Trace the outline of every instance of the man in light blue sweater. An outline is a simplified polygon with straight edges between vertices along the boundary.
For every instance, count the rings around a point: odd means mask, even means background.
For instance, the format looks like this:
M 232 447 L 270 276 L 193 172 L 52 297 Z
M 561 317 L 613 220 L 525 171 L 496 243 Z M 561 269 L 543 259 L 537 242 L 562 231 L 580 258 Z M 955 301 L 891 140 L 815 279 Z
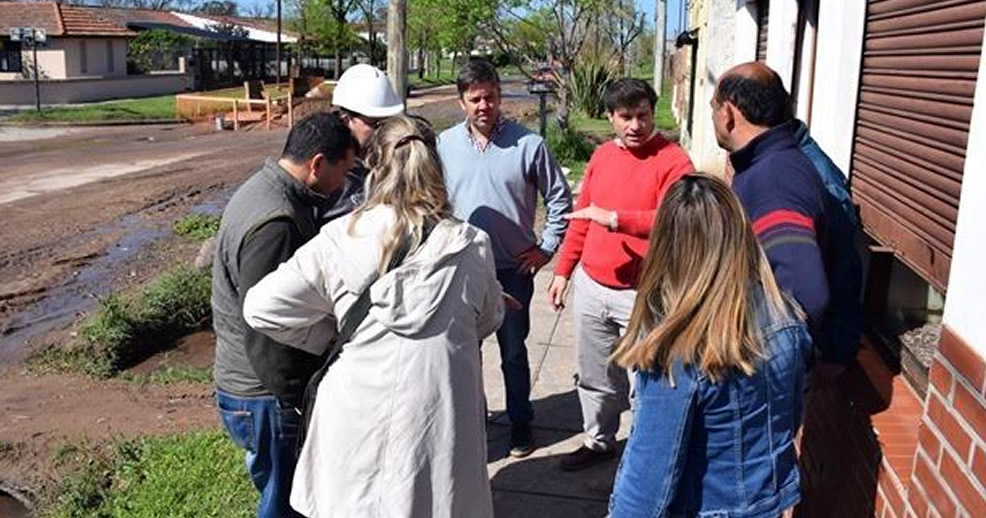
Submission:
M 514 121 L 504 119 L 500 112 L 500 82 L 495 68 L 485 60 L 474 60 L 462 67 L 457 82 L 460 105 L 466 114 L 466 120 L 442 133 L 439 138 L 438 149 L 445 171 L 446 185 L 457 217 L 484 230 L 492 240 L 498 278 L 505 292 L 517 300 L 522 307 L 507 310 L 503 323 L 497 333 L 506 388 L 507 413 L 512 423 L 510 450 L 512 456 L 525 457 L 535 449 L 530 425 L 534 415 L 530 399 L 530 370 L 525 341 L 530 329 L 529 305 L 533 292 L 534 276 L 550 259 L 559 247 L 567 227 L 563 214 L 571 212 L 572 198 L 568 183 L 542 138 Z M 547 210 L 546 224 L 539 241 L 534 228 L 539 193 L 544 199 Z

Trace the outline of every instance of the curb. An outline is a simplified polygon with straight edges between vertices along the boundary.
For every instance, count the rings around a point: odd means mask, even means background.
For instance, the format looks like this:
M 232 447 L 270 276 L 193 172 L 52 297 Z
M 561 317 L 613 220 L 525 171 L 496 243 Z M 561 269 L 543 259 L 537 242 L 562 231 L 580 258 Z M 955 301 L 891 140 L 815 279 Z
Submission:
M 0 120 L 0 127 L 34 128 L 57 127 L 101 127 L 150 125 L 191 124 L 190 121 L 175 119 L 151 119 L 147 120 L 128 120 L 84 121 L 29 121 L 21 122 Z

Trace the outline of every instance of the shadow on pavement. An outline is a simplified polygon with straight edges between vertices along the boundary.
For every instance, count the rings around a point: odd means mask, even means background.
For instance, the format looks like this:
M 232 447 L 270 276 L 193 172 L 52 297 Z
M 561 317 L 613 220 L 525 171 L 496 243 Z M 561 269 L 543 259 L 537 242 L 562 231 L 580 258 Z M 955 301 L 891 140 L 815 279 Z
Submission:
M 556 393 L 544 398 L 532 401 L 535 418 L 533 424 L 536 447 L 540 449 L 562 442 L 581 433 L 581 411 L 576 389 L 563 393 Z M 488 462 L 492 463 L 507 457 L 509 452 L 510 421 L 505 412 L 497 412 L 496 416 L 490 423 L 487 429 L 488 441 Z
M 494 494 L 495 515 L 500 517 L 579 518 L 602 517 L 607 515 L 608 502 L 619 461 L 619 455 L 604 463 L 576 472 L 568 472 L 560 470 L 559 463 L 566 451 L 555 454 L 513 461 L 501 468 L 491 480 Z M 618 450 L 621 455 L 625 441 L 618 443 Z

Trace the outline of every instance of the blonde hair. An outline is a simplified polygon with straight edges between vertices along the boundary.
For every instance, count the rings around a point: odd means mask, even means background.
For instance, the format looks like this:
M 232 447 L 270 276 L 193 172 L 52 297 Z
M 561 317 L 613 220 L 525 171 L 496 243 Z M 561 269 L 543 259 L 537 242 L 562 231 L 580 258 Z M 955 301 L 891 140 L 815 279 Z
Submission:
M 404 236 L 411 236 L 410 254 L 421 245 L 425 222 L 435 223 L 451 216 L 452 212 L 444 181 L 443 172 L 437 152 L 435 135 L 425 120 L 401 115 L 388 118 L 381 122 L 369 143 L 367 162 L 370 169 L 366 182 L 367 199 L 364 204 L 353 212 L 348 233 L 353 234 L 357 221 L 365 212 L 380 205 L 389 206 L 396 214 L 395 223 L 390 234 L 385 238 L 381 260 L 378 269 L 383 274 Z
M 703 174 L 691 174 L 674 183 L 665 196 L 650 236 L 650 247 L 644 262 L 639 288 L 627 332 L 618 344 L 612 359 L 622 367 L 662 371 L 671 379 L 672 364 L 676 361 L 691 365 L 714 381 L 722 380 L 730 371 L 737 370 L 747 375 L 753 374 L 756 361 L 764 357 L 753 295 L 761 285 L 772 316 L 787 315 L 788 311 L 766 258 L 738 200 L 725 181 Z

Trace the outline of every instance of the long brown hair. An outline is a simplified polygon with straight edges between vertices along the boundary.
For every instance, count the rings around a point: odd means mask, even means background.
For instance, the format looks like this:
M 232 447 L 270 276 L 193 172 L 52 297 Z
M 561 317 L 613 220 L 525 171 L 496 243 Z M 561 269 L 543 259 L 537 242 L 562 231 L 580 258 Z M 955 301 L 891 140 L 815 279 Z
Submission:
M 365 203 L 353 213 L 349 228 L 350 235 L 354 232 L 356 222 L 367 211 L 379 205 L 390 206 L 396 213 L 395 223 L 389 236 L 385 238 L 379 270 L 382 274 L 403 238 L 409 234 L 413 242 L 409 254 L 420 246 L 426 221 L 436 222 L 451 217 L 452 209 L 448 197 L 440 161 L 437 153 L 435 136 L 427 122 L 422 119 L 405 116 L 396 116 L 385 119 L 377 128 L 369 144 L 367 164 L 370 168 L 366 186 L 367 198 Z
M 763 357 L 752 294 L 757 286 L 761 286 L 772 315 L 787 314 L 787 309 L 766 259 L 738 200 L 726 182 L 705 174 L 691 174 L 673 184 L 665 196 L 650 236 L 650 247 L 644 262 L 639 288 L 627 331 L 613 354 L 613 361 L 624 367 L 648 370 L 662 370 L 670 379 L 673 362 L 680 360 L 684 365 L 692 365 L 715 381 L 723 379 L 730 371 L 738 370 L 748 375 L 753 374 L 756 361 Z

